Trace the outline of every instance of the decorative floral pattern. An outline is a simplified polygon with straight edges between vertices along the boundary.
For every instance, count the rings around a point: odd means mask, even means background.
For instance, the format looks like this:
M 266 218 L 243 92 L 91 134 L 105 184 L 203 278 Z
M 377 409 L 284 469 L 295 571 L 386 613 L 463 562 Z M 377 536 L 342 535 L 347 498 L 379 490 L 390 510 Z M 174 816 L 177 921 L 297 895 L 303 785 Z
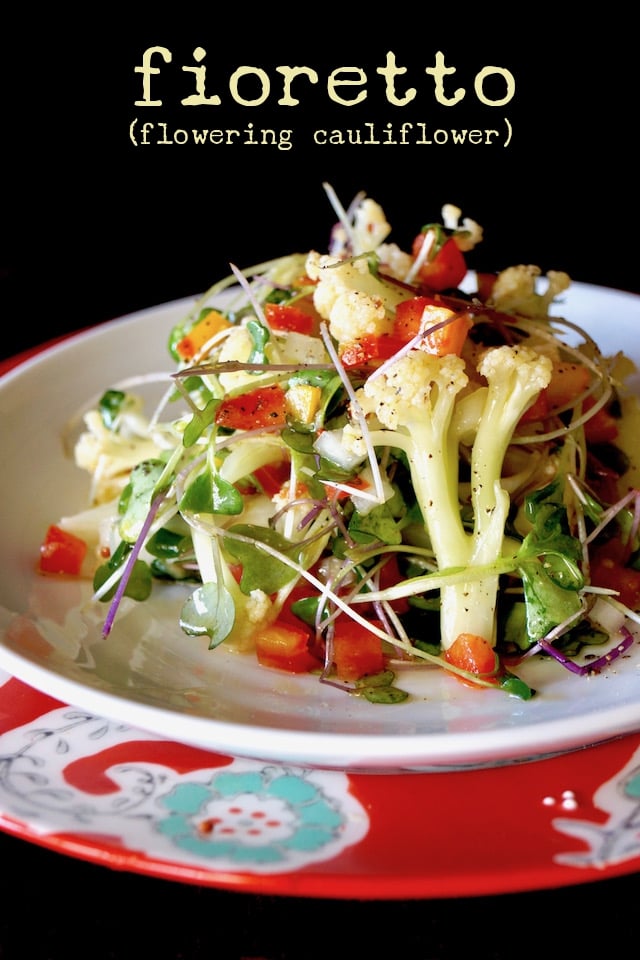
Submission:
M 236 773 L 235 768 L 245 764 L 234 764 L 234 771 L 225 770 L 215 775 L 208 784 L 180 783 L 161 802 L 170 812 L 157 828 L 183 850 L 208 858 L 223 859 L 239 864 L 290 866 L 295 862 L 306 862 L 320 854 L 324 857 L 342 844 L 348 819 L 336 798 L 330 798 L 317 780 L 317 775 L 270 766 L 258 769 L 255 765 Z
M 609 864 L 619 864 L 640 856 L 640 749 L 635 752 L 626 766 L 597 790 L 594 799 L 597 806 L 609 812 L 609 818 L 604 824 L 583 820 L 556 819 L 553 824 L 556 829 L 584 841 L 587 848 L 583 852 L 563 854 L 557 857 L 558 862 L 572 866 L 602 868 Z
M 109 752 L 126 744 L 159 743 L 158 738 L 70 707 L 62 707 L 38 718 L 36 723 L 13 729 L 0 738 L 0 807 L 6 814 L 24 821 L 41 834 L 61 829 L 79 834 L 111 835 L 116 842 L 168 860 L 213 862 L 218 870 L 241 866 L 252 871 L 291 870 L 339 855 L 347 846 L 359 842 L 368 831 L 368 817 L 358 802 L 349 794 L 347 776 L 337 772 L 319 772 L 268 765 L 251 761 L 229 761 L 223 770 L 201 768 L 182 775 L 168 766 L 142 761 L 119 763 L 105 768 L 104 773 L 113 788 L 101 797 L 75 787 L 70 771 L 99 752 L 108 763 Z

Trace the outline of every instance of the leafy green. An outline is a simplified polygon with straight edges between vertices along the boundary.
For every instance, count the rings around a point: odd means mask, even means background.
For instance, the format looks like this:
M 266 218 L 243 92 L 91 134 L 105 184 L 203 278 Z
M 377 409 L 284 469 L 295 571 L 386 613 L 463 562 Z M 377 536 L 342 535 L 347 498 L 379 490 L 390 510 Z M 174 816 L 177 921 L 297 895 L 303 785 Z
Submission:
M 557 479 L 545 487 L 528 495 L 525 501 L 525 513 L 532 526 L 518 550 L 517 563 L 522 579 L 526 609 L 526 631 L 530 641 L 538 641 L 556 626 L 577 616 L 583 607 L 580 592 L 584 585 L 584 577 L 579 563 L 582 549 L 580 541 L 570 534 L 566 508 L 561 499 L 562 489 L 561 480 Z
M 244 507 L 244 502 L 242 496 L 233 484 L 221 477 L 219 473 L 208 466 L 187 487 L 179 504 L 180 509 L 188 512 L 210 514 L 237 515 L 241 513 Z
M 187 448 L 191 447 L 201 436 L 207 428 L 214 422 L 216 413 L 220 404 L 221 400 L 214 397 L 209 399 L 204 408 L 195 412 L 192 418 L 185 428 L 183 436 L 183 445 Z
M 124 595 L 137 601 L 145 601 L 151 596 L 153 579 L 151 569 L 147 563 L 139 559 L 134 562 L 133 568 L 127 580 Z M 119 569 L 124 566 L 132 549 L 131 545 L 122 541 L 107 562 L 99 566 L 94 575 L 93 582 L 93 589 L 97 592 L 110 578 Z M 118 585 L 114 585 L 110 590 L 99 597 L 102 602 L 110 601 L 115 595 Z
M 126 395 L 122 390 L 111 390 L 105 392 L 100 399 L 98 407 L 103 423 L 107 429 L 113 429 L 117 419 L 126 401 Z
M 180 626 L 187 635 L 198 636 L 207 635 L 209 639 L 209 649 L 214 649 L 228 637 L 234 625 L 236 613 L 233 597 L 224 585 L 213 582 L 207 582 L 195 590 L 187 599 L 183 605 L 180 617 Z
M 252 364 L 261 364 L 267 362 L 266 350 L 266 346 L 270 338 L 270 333 L 268 328 L 256 320 L 248 320 L 246 326 L 247 330 L 251 337 L 253 345 L 248 362 Z
M 157 485 L 165 471 L 165 465 L 161 460 L 151 459 L 140 463 L 131 472 L 129 482 L 122 493 L 119 503 L 121 515 L 119 523 L 119 531 L 122 539 L 129 543 L 135 542 L 148 515 L 153 497 L 157 490 Z
M 291 542 L 273 529 L 255 525 L 242 524 L 231 526 L 229 533 L 238 535 L 246 539 L 241 540 L 226 538 L 225 549 L 243 566 L 240 587 L 246 595 L 259 588 L 267 594 L 275 593 L 287 584 L 296 576 L 296 572 L 286 563 L 260 549 L 259 543 L 264 543 L 271 548 L 297 562 L 302 550 L 301 544 Z

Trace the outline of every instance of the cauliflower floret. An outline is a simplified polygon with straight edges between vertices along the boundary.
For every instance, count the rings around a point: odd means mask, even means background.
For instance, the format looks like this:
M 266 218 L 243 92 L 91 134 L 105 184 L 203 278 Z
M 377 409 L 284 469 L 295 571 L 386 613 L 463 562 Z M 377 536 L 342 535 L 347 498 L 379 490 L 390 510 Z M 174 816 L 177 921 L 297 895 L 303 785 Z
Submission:
M 458 247 L 462 252 L 467 252 L 471 250 L 483 240 L 483 228 L 475 221 L 469 218 L 464 218 L 460 224 L 461 210 L 452 204 L 445 204 L 442 209 L 443 225 L 448 229 L 456 231 L 455 236 L 455 240 Z
M 356 396 L 365 415 L 373 413 L 382 425 L 391 430 L 397 429 L 399 423 L 405 423 L 407 408 L 416 408 L 425 410 L 433 405 L 432 390 L 444 391 L 455 397 L 468 383 L 464 360 L 455 354 L 439 357 L 420 350 L 415 350 L 396 360 L 383 376 L 369 378 Z
M 350 291 L 337 297 L 330 312 L 330 331 L 333 337 L 340 343 L 354 341 L 365 336 L 379 336 L 385 334 L 390 334 L 393 328 L 393 318 L 386 313 L 383 303 L 377 298 L 373 298 L 362 292 Z
M 502 312 L 519 314 L 530 317 L 547 317 L 550 305 L 558 295 L 570 286 L 571 280 L 566 272 L 550 271 L 546 274 L 548 288 L 543 292 L 538 292 L 538 279 L 541 275 L 540 267 L 532 265 L 516 265 L 503 270 L 496 279 L 493 288 L 491 298 L 492 305 Z
M 506 346 L 488 348 L 480 357 L 477 371 L 489 381 L 493 389 L 502 391 L 501 403 L 508 402 L 514 406 L 518 403 L 517 391 L 522 391 L 528 396 L 527 403 L 534 399 L 538 392 L 548 386 L 553 370 L 552 360 L 526 346 Z M 518 418 L 522 412 L 518 411 Z
M 272 602 L 268 595 L 263 591 L 259 589 L 255 589 L 250 592 L 246 602 L 244 611 L 249 622 L 254 625 L 258 625 L 265 621 L 269 621 L 272 611 Z
M 393 326 L 393 311 L 399 302 L 406 298 L 406 292 L 400 288 L 396 289 L 372 274 L 366 258 L 344 261 L 329 256 L 311 252 L 307 260 L 306 270 L 309 277 L 317 282 L 314 292 L 314 305 L 322 317 L 328 321 L 331 334 L 339 343 L 351 342 L 363 336 L 370 335 L 377 336 L 391 333 Z
M 380 260 L 381 269 L 386 273 L 402 281 L 411 268 L 413 261 L 412 255 L 404 251 L 394 243 L 389 244 L 383 244 L 377 248 L 376 252 Z
M 355 210 L 352 232 L 353 255 L 358 255 L 364 252 L 375 250 L 387 237 L 391 231 L 391 227 L 381 206 L 376 201 L 365 197 Z
M 387 220 L 382 208 L 378 203 L 361 193 L 354 200 L 347 211 L 342 211 L 340 222 L 335 225 L 331 234 L 330 253 L 342 259 L 374 250 L 384 241 L 391 231 L 391 227 Z M 338 201 L 335 197 L 334 207 L 338 210 Z

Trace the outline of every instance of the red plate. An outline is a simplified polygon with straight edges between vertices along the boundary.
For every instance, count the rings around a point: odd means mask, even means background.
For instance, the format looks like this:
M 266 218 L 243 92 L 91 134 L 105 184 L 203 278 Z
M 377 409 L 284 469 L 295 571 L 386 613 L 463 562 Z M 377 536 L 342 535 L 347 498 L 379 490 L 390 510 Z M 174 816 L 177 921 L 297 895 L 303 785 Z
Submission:
M 118 869 L 194 884 L 263 894 L 361 899 L 397 899 L 483 895 L 581 884 L 640 870 L 640 734 L 548 759 L 470 771 L 417 774 L 347 774 L 235 759 L 166 740 L 61 703 L 5 675 L 0 675 L 0 746 L 4 772 L 0 782 L 0 830 L 65 854 Z

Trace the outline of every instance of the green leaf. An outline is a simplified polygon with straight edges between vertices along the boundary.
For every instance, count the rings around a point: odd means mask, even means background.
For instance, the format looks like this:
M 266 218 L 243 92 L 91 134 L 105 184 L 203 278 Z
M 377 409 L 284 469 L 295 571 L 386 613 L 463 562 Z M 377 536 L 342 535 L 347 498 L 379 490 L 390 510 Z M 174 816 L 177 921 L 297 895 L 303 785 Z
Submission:
M 208 635 L 209 639 L 209 649 L 214 649 L 228 637 L 234 625 L 235 619 L 235 606 L 233 598 L 224 585 L 213 582 L 207 582 L 193 592 L 183 605 L 180 617 L 180 626 L 187 635 L 198 636 Z
M 186 489 L 179 505 L 180 509 L 187 512 L 229 515 L 239 515 L 244 507 L 243 497 L 238 491 L 235 486 L 207 468 L 192 481 Z
M 158 483 L 165 469 L 165 465 L 162 461 L 150 459 L 142 462 L 133 469 L 130 475 L 130 480 L 124 491 L 119 504 L 122 514 L 119 524 L 119 532 L 123 540 L 132 543 L 136 540 L 146 519 Z
M 317 615 L 320 602 L 320 597 L 316 596 L 310 596 L 299 599 L 291 604 L 291 612 L 309 626 L 315 626 Z M 326 617 L 328 614 L 325 609 L 322 615 Z
M 336 376 L 335 372 L 332 368 L 325 370 L 302 370 L 294 372 L 289 379 L 290 385 L 301 384 L 305 384 L 322 387 L 325 391 L 328 386 L 332 394 L 338 387 L 342 386 L 341 378 Z
M 128 597 L 137 601 L 144 601 L 148 599 L 152 591 L 153 576 L 148 564 L 141 560 L 137 560 L 127 581 L 124 596 Z M 112 576 L 115 571 L 124 566 L 132 548 L 128 543 L 121 542 L 108 561 L 100 566 L 94 573 L 93 582 L 94 591 L 99 590 L 106 581 Z M 115 595 L 117 588 L 117 583 L 109 591 L 100 598 L 102 602 L 110 601 Z
M 183 445 L 187 448 L 193 445 L 200 437 L 205 430 L 214 422 L 216 412 L 220 404 L 220 399 L 215 398 L 211 398 L 207 403 L 203 409 L 194 414 L 191 420 L 187 425 L 183 434 Z
M 364 515 L 355 511 L 349 523 L 349 532 L 353 540 L 360 543 L 376 542 L 380 541 L 389 545 L 399 545 L 402 541 L 402 532 L 387 503 L 377 506 Z
M 101 397 L 98 408 L 104 425 L 107 429 L 113 429 L 116 420 L 123 407 L 127 395 L 122 391 L 118 390 L 108 390 Z
M 160 559 L 167 560 L 177 560 L 184 556 L 184 554 L 193 552 L 191 537 L 183 533 L 170 530 L 165 527 L 157 531 L 146 543 L 146 549 L 149 554 Z
M 239 524 L 231 527 L 229 531 L 250 539 L 250 543 L 229 538 L 225 539 L 225 548 L 242 566 L 242 573 L 240 587 L 243 593 L 247 595 L 257 588 L 268 594 L 275 593 L 292 580 L 297 574 L 293 569 L 277 558 L 260 549 L 259 544 L 262 543 L 298 562 L 302 547 L 288 540 L 276 531 L 266 527 Z
M 314 443 L 316 439 L 316 434 L 312 432 L 296 430 L 291 427 L 285 427 L 281 432 L 282 440 L 293 450 L 299 453 L 310 455 L 314 453 Z
M 518 553 L 518 569 L 522 578 L 526 611 L 526 628 L 529 639 L 533 642 L 538 641 L 557 625 L 577 615 L 581 609 L 580 591 L 585 584 L 580 565 L 582 548 L 579 540 L 570 534 L 566 508 L 562 500 L 562 483 L 557 477 L 551 484 L 528 495 L 525 501 L 525 513 L 533 527 L 521 544 Z
M 520 571 L 522 577 L 526 609 L 526 618 L 527 634 L 534 643 L 542 638 L 557 625 L 577 615 L 582 608 L 580 596 L 577 591 L 564 589 L 552 581 L 546 573 L 541 563 L 530 562 L 521 566 Z
M 249 363 L 258 364 L 267 363 L 266 350 L 266 346 L 270 338 L 270 333 L 267 327 L 255 320 L 248 320 L 246 326 L 246 328 L 251 337 L 253 343 L 253 347 L 249 357 Z

